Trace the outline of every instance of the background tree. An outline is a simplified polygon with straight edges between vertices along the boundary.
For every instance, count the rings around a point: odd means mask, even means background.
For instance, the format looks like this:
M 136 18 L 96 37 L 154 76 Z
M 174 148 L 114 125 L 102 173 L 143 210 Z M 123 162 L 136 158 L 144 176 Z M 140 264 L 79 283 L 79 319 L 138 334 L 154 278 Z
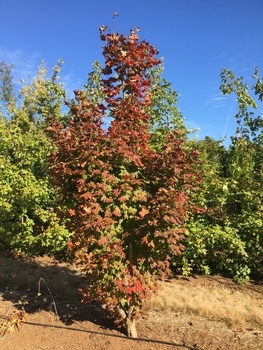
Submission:
M 262 272 L 263 247 L 262 220 L 262 206 L 263 202 L 262 187 L 263 176 L 262 169 L 263 131 L 263 116 L 262 109 L 259 105 L 263 99 L 263 84 L 259 74 L 257 66 L 252 77 L 255 82 L 250 90 L 243 77 L 236 78 L 234 73 L 223 68 L 221 74 L 222 83 L 221 88 L 222 93 L 226 94 L 235 93 L 237 101 L 237 112 L 235 116 L 237 123 L 236 135 L 232 139 L 232 144 L 230 148 L 228 194 L 226 206 L 231 225 L 237 229 L 240 237 L 245 244 L 245 248 L 248 254 L 248 266 L 247 271 Z
M 65 92 L 60 84 L 56 82 L 56 77 L 60 67 L 60 63 L 54 69 L 52 78 L 47 77 L 47 71 L 42 63 L 33 81 L 21 87 L 19 99 L 15 98 L 11 88 L 12 87 L 11 70 L 7 70 L 8 78 L 4 80 L 2 98 L 5 105 L 2 109 L 0 120 L 0 239 L 1 247 L 7 251 L 12 251 L 29 255 L 33 254 L 56 253 L 65 250 L 70 234 L 59 220 L 54 211 L 56 194 L 49 181 L 47 162 L 52 146 L 44 130 L 45 120 L 48 115 L 52 115 L 53 119 L 63 120 L 62 108 Z
M 151 97 L 152 103 L 146 108 L 147 112 L 150 116 L 149 120 L 151 136 L 150 143 L 153 148 L 158 151 L 161 151 L 163 146 L 167 143 L 166 136 L 173 130 L 180 130 L 181 137 L 186 138 L 190 132 L 185 125 L 183 117 L 177 105 L 179 100 L 179 93 L 173 90 L 172 85 L 170 82 L 163 78 L 164 60 L 161 60 L 160 64 L 149 70 L 149 76 L 151 80 L 151 85 L 149 91 L 149 96 Z
M 193 170 L 199 154 L 194 150 L 186 152 L 184 148 L 185 139 L 183 130 L 168 128 L 159 148 L 156 140 L 152 143 L 154 136 L 151 120 L 154 100 L 151 88 L 154 81 L 150 72 L 162 63 L 156 58 L 157 50 L 147 42 L 139 40 L 137 33 L 132 30 L 129 36 L 105 33 L 106 27 L 100 27 L 100 39 L 106 43 L 103 49 L 105 64 L 102 70 L 103 77 L 94 87 L 105 100 L 95 99 L 86 91 L 75 91 L 75 101 L 71 101 L 70 106 L 72 118 L 66 129 L 61 123 L 52 121 L 48 130 L 55 142 L 56 150 L 51 159 L 51 171 L 53 182 L 58 189 L 61 197 L 61 207 L 66 209 L 63 214 L 70 218 L 70 230 L 76 232 L 69 247 L 75 254 L 78 265 L 87 274 L 88 280 L 87 286 L 83 291 L 83 298 L 86 303 L 97 299 L 120 322 L 124 324 L 129 336 L 137 337 L 135 321 L 142 311 L 146 299 L 158 290 L 157 280 L 171 275 L 170 264 L 171 257 L 181 253 L 183 247 L 180 242 L 184 232 L 185 224 L 189 212 L 196 209 L 189 200 L 191 193 L 198 187 L 199 175 Z M 109 115 L 112 119 L 109 128 L 105 129 L 103 122 Z
M 14 88 L 12 72 L 14 65 L 8 65 L 5 61 L 1 61 L 0 64 L 0 100 L 3 104 L 4 105 L 8 104 L 14 97 Z
M 248 280 L 251 272 L 258 274 L 262 272 L 262 192 L 261 188 L 262 178 L 262 112 L 258 104 L 262 102 L 263 94 L 262 81 L 256 68 L 253 77 L 255 81 L 250 93 L 249 85 L 245 83 L 243 77 L 236 78 L 232 72 L 223 68 L 221 74 L 222 84 L 220 88 L 222 93 L 226 94 L 235 93 L 237 98 L 237 112 L 235 116 L 237 123 L 236 134 L 231 138 L 232 142 L 227 151 L 221 142 L 207 137 L 203 140 L 196 142 L 196 146 L 201 153 L 201 167 L 203 175 L 203 181 L 197 195 L 200 201 L 207 209 L 205 213 L 193 215 L 187 225 L 187 240 L 185 244 L 185 250 L 181 256 L 174 258 L 174 265 L 181 268 L 184 274 L 188 274 L 192 272 L 203 273 L 219 273 L 230 274 L 237 282 L 244 282 Z
M 198 166 L 202 172 L 202 182 L 196 196 L 199 202 L 206 209 L 201 213 L 194 213 L 190 218 L 186 225 L 187 229 L 186 234 L 185 249 L 182 255 L 174 258 L 173 263 L 176 269 L 186 275 L 193 273 L 206 274 L 221 273 L 230 275 L 240 281 L 240 271 L 244 269 L 247 257 L 244 243 L 239 236 L 236 229 L 230 225 L 228 214 L 226 206 L 228 195 L 227 187 L 228 181 L 228 172 L 229 152 L 224 146 L 222 141 L 217 141 L 207 136 L 204 140 L 196 141 L 191 139 L 191 143 L 200 151 L 200 162 Z

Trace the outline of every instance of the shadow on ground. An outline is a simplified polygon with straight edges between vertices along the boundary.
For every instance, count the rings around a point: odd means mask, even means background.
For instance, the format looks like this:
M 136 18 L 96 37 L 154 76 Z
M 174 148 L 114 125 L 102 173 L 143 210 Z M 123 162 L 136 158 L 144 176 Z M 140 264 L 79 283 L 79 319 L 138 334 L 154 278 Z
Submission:
M 14 307 L 19 309 L 24 308 L 28 314 L 37 312 L 41 310 L 49 311 L 57 315 L 62 322 L 66 325 L 70 325 L 77 321 L 89 321 L 98 325 L 102 328 L 116 328 L 115 324 L 106 316 L 105 312 L 99 304 L 94 303 L 89 305 L 81 303 L 82 296 L 79 289 L 84 286 L 84 278 L 77 273 L 76 269 L 69 264 L 63 263 L 58 263 L 47 257 L 31 260 L 15 259 L 2 255 L 0 257 L 0 293 L 3 299 L 13 302 Z
M 109 337 L 116 339 L 128 339 L 125 335 L 125 330 L 117 328 L 113 321 L 109 319 L 100 305 L 95 303 L 88 305 L 81 303 L 81 293 L 79 289 L 85 286 L 85 280 L 72 265 L 65 263 L 60 263 L 48 257 L 39 258 L 30 260 L 16 259 L 0 254 L 0 295 L 3 301 L 9 301 L 17 309 L 24 309 L 27 314 L 36 314 L 40 311 L 46 311 L 56 315 L 63 324 L 57 322 L 50 324 L 37 323 L 24 321 L 24 323 L 32 326 L 49 327 L 53 329 L 64 329 L 68 331 L 82 332 L 89 333 L 90 337 L 94 335 L 99 335 Z M 191 350 L 196 348 L 183 344 L 155 339 L 139 338 L 130 340 L 159 344 Z M 98 326 L 101 331 L 77 328 L 75 327 L 74 322 L 88 321 Z

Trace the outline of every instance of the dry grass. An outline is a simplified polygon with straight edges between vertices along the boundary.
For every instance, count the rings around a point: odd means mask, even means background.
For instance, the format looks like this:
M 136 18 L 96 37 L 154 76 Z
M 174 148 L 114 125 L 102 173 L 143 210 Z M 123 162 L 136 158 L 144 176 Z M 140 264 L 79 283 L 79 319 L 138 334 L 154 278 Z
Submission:
M 158 297 L 153 298 L 150 303 L 151 310 L 159 310 L 167 313 L 174 312 L 184 314 L 189 314 L 201 316 L 214 321 L 223 321 L 231 328 L 255 328 L 263 330 L 263 286 L 258 287 L 250 285 L 239 286 L 228 280 L 218 277 L 209 277 L 209 283 L 205 277 L 199 277 L 198 281 L 190 278 L 186 281 L 179 280 L 163 283 L 163 288 Z M 228 283 L 217 283 L 217 278 L 221 281 L 225 281 Z
M 194 278 L 184 278 L 182 277 L 163 283 L 163 288 L 158 297 L 154 297 L 149 303 L 151 310 L 163 312 L 167 314 L 171 313 L 201 316 L 214 321 L 222 321 L 227 324 L 230 328 L 256 328 L 263 331 L 263 285 L 254 285 L 250 284 L 242 286 L 236 285 L 233 281 L 217 277 L 206 276 Z M 6 299 L 12 300 L 12 295 L 18 294 L 22 295 L 21 299 L 30 294 L 37 297 L 39 278 L 43 279 L 45 282 L 41 287 L 41 295 L 46 297 L 49 301 L 51 292 L 55 301 L 65 299 L 70 303 L 81 299 L 81 295 L 78 289 L 81 287 L 81 280 L 75 268 L 69 264 L 59 264 L 55 261 L 46 257 L 28 261 L 20 261 L 5 257 L 0 257 L 0 294 Z M 44 290 L 47 284 L 48 289 Z M 27 298 L 28 302 L 32 299 Z
M 5 337 L 7 333 L 9 333 L 13 332 L 15 328 L 18 330 L 20 330 L 20 328 L 23 322 L 25 321 L 26 317 L 26 312 L 23 310 L 19 311 L 14 311 L 12 315 L 6 316 L 6 318 L 4 322 L 3 321 L 0 327 L 0 332 L 1 336 L 0 340 L 3 340 Z

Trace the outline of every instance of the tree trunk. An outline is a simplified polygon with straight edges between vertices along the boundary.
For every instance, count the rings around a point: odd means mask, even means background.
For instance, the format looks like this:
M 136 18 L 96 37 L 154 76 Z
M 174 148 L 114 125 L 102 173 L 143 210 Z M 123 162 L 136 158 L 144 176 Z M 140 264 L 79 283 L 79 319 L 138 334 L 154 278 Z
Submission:
M 136 322 L 134 318 L 127 318 L 126 320 L 126 324 L 127 336 L 133 338 L 138 338 L 136 326 Z
M 132 306 L 130 306 L 128 310 L 128 311 L 125 312 L 121 307 L 118 307 L 118 311 L 120 315 L 123 320 L 125 327 L 126 325 L 127 336 L 133 338 L 138 338 L 136 326 L 136 321 L 133 316 L 134 307 Z

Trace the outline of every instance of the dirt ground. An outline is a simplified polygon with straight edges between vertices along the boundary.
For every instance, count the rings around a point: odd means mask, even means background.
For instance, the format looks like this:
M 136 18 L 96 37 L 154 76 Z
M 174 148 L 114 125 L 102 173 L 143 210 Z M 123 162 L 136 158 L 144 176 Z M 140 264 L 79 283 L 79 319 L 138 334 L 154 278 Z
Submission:
M 99 350 L 116 350 L 129 349 L 151 350 L 179 349 L 212 350 L 263 350 L 263 329 L 251 328 L 229 328 L 225 323 L 211 320 L 196 315 L 179 312 L 171 312 L 151 311 L 147 319 L 140 319 L 137 323 L 139 339 L 128 339 L 122 329 L 117 329 L 112 321 L 108 319 L 98 305 L 85 305 L 80 302 L 81 298 L 78 288 L 83 282 L 82 278 L 71 268 L 65 263 L 61 264 L 46 258 L 41 258 L 35 261 L 26 262 L 0 256 L 0 326 L 1 332 L 0 349 L 9 350 L 57 350 L 61 349 L 74 350 L 90 349 Z M 196 285 L 208 283 L 210 287 L 222 283 L 227 286 L 233 282 L 216 277 L 204 277 L 194 278 L 177 278 L 170 282 L 176 284 L 187 284 L 189 291 Z M 245 288 L 255 289 L 261 297 L 263 293 L 263 284 L 251 284 Z M 17 317 L 23 308 L 26 316 L 20 322 Z

